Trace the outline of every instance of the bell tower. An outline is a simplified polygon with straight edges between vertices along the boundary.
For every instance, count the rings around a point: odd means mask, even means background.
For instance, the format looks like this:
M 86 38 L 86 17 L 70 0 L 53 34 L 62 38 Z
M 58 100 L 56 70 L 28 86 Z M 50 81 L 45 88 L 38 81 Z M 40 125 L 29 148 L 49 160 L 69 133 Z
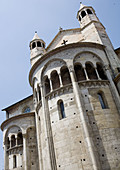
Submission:
M 113 77 L 118 73 L 117 68 L 118 68 L 120 63 L 119 62 L 117 57 L 114 51 L 113 45 L 112 44 L 106 32 L 105 28 L 101 22 L 100 21 L 96 14 L 94 9 L 90 6 L 82 5 L 84 4 L 80 3 L 80 8 L 77 14 L 77 18 L 80 24 L 81 32 L 84 38 L 84 42 L 90 42 L 104 45 L 105 47 L 105 53 L 107 54 L 110 67 L 113 69 Z
M 31 65 L 32 65 L 44 54 L 46 50 L 45 49 L 45 42 L 41 39 L 39 37 L 36 31 L 35 34 L 32 40 L 32 42 L 31 40 L 29 47 L 30 45 L 31 59 L 30 57 Z
M 95 10 L 90 6 L 86 6 L 81 3 L 80 4 L 80 8 L 77 14 L 77 18 L 80 24 L 81 29 L 82 28 L 86 26 L 93 21 L 96 22 L 100 22 L 95 13 Z

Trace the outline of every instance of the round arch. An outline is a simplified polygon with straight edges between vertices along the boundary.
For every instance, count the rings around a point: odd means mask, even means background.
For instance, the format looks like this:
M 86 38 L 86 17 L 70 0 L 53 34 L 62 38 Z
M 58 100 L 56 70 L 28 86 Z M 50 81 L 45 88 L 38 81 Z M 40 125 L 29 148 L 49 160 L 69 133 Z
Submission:
M 94 53 L 90 51 L 84 50 L 86 51 L 83 51 L 75 55 L 73 59 L 73 65 L 77 62 L 79 61 L 74 61 L 78 58 L 84 57 L 82 55 L 86 54 L 85 55 L 87 54 L 88 56 L 91 55 L 92 55 L 94 59 L 95 57 L 99 60 L 95 62 L 97 63 L 98 62 L 102 63 L 103 66 L 104 64 L 104 62 L 100 56 L 95 53 Z M 81 64 L 83 63 L 86 64 L 84 63 L 88 61 L 82 62 L 84 61 L 80 62 Z M 94 66 L 95 67 L 96 67 L 95 63 Z M 88 62 L 90 61 L 89 59 Z M 86 58 L 85 56 L 84 58 Z
M 45 71 L 49 65 L 50 64 L 56 61 L 59 61 L 60 63 L 58 66 L 56 62 L 56 66 L 55 64 L 56 68 L 55 66 L 51 71 L 52 73 L 52 71 L 55 70 L 57 71 L 56 67 L 60 66 L 58 67 L 60 67 L 61 64 L 61 68 L 64 64 L 66 67 L 66 62 L 65 61 L 61 59 L 55 58 L 56 59 L 52 59 L 47 62 L 44 66 L 41 72 L 40 79 L 41 83 L 43 80 L 43 76 L 45 72 Z

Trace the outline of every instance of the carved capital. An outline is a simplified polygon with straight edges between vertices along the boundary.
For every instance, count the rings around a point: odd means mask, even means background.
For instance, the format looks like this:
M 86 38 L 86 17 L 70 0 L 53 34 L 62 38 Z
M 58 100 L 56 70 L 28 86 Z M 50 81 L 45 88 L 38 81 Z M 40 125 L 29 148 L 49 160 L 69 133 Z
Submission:
M 43 83 L 39 83 L 39 87 L 42 88 L 43 88 Z
M 109 65 L 104 65 L 104 67 L 103 67 L 105 71 L 108 70 L 109 70 Z
M 74 68 L 73 65 L 70 65 L 69 68 L 69 72 L 74 72 Z

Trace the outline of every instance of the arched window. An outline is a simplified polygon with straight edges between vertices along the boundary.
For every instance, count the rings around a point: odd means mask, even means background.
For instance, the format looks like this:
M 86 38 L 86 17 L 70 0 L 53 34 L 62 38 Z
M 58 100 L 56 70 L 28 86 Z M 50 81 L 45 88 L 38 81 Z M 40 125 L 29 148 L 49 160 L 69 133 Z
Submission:
M 47 76 L 44 78 L 45 89 L 45 93 L 48 94 L 50 91 L 51 90 L 50 86 L 50 82 Z
M 17 144 L 16 143 L 15 135 L 12 135 L 11 138 L 11 147 L 13 147 Z
M 17 166 L 17 159 L 15 154 L 13 157 L 13 168 L 16 168 Z
M 37 47 L 41 47 L 41 42 L 39 40 L 37 43 Z
M 23 143 L 23 138 L 22 133 L 18 133 L 17 138 L 17 143 L 18 145 L 22 145 Z
M 90 14 L 92 14 L 92 11 L 89 9 L 87 9 L 87 13 Z
M 89 79 L 98 79 L 96 72 L 93 66 L 91 65 L 93 64 L 88 63 L 84 64 L 86 65 L 86 69 L 88 76 Z
M 86 15 L 85 11 L 82 11 L 81 14 L 82 18 L 86 16 Z
M 59 76 L 57 72 L 58 71 L 53 71 L 51 74 L 51 78 L 53 90 L 59 88 L 60 87 L 60 83 Z
M 8 150 L 10 147 L 10 141 L 8 136 L 6 140 L 6 146 Z
M 36 47 L 36 43 L 34 41 L 32 44 L 32 49 L 34 49 Z
M 101 105 L 102 109 L 107 109 L 108 108 L 107 101 L 106 100 L 103 92 L 100 92 L 97 94 Z
M 59 119 L 62 119 L 66 117 L 65 115 L 64 104 L 62 100 L 59 100 L 58 103 L 58 109 L 59 115 Z
M 77 80 L 78 81 L 86 80 L 86 78 L 83 67 L 79 64 L 75 64 L 74 68 Z
M 101 65 L 102 64 L 97 63 L 97 70 L 99 75 L 102 80 L 107 80 L 107 78 Z
M 72 83 L 71 82 L 71 80 L 68 68 L 66 67 L 62 67 L 61 70 L 61 76 L 63 86 L 64 85 Z

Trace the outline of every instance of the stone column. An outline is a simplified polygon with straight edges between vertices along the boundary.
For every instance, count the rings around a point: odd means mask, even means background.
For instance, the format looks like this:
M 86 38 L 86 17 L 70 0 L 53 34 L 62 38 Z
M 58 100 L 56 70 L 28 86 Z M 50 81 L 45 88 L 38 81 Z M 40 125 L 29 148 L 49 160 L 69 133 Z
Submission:
M 17 135 L 15 135 L 16 145 L 15 146 L 19 145 L 18 144 Z
M 85 73 L 86 79 L 87 80 L 89 80 L 86 69 L 85 67 L 83 68 Z
M 46 155 L 47 165 L 48 163 L 47 168 L 47 169 L 56 170 L 57 170 L 56 160 L 54 148 L 53 138 L 52 133 L 51 126 L 50 115 L 48 106 L 48 102 L 46 98 L 45 97 L 45 93 L 44 86 L 41 85 L 41 93 L 42 101 L 43 117 L 43 121 L 42 119 L 44 126 L 45 139 L 42 139 L 46 141 L 46 152 L 44 154 Z M 43 159 L 43 163 L 44 165 L 42 166 L 46 167 L 45 166 L 46 161 L 45 163 Z
M 11 138 L 9 138 L 10 144 L 10 149 L 11 147 Z
M 53 90 L 52 81 L 50 77 L 49 79 L 50 83 L 50 88 L 52 92 Z
M 117 109 L 120 115 L 120 97 L 117 90 L 115 85 L 113 81 L 109 70 L 109 66 L 105 65 L 104 68 L 108 79 L 110 83 L 110 89 L 114 99 Z
M 77 82 L 75 82 L 74 71 L 73 67 L 71 67 L 73 66 L 69 67 L 70 74 L 73 88 L 74 95 L 76 100 L 76 104 L 77 104 L 80 115 L 80 117 L 83 128 L 85 136 L 85 140 L 87 143 L 88 148 L 89 150 L 89 154 L 90 154 L 93 167 L 93 170 L 100 170 L 99 165 L 98 166 L 97 161 L 94 148 L 92 137 L 90 136 L 88 124 L 88 118 L 85 111 L 83 109 L 82 97 L 80 91 L 79 87 Z
M 100 78 L 97 70 L 96 68 L 95 68 L 96 73 L 99 81 L 100 80 L 102 79 Z
M 37 95 L 38 103 L 40 101 L 39 96 L 39 88 L 38 90 L 39 86 L 37 86 Z
M 6 156 L 8 156 L 6 150 L 7 152 L 7 148 L 4 144 L 3 146 L 4 150 L 4 168 L 5 170 L 9 169 L 8 164 L 9 166 L 9 161 L 8 163 L 9 158 Z
M 60 87 L 62 87 L 63 86 L 61 77 L 61 73 L 57 74 L 59 75 Z
M 23 154 L 24 166 L 24 170 L 27 170 L 28 169 L 27 164 L 27 147 L 26 134 L 23 134 Z
M 42 160 L 42 156 L 41 145 L 41 130 L 40 126 L 39 117 L 38 118 L 39 114 L 39 110 L 36 109 L 35 113 L 36 127 L 37 141 L 38 148 L 37 146 L 38 150 L 38 161 L 39 169 L 42 170 L 43 170 Z M 42 89 L 41 88 L 41 84 L 39 84 L 38 88 Z

